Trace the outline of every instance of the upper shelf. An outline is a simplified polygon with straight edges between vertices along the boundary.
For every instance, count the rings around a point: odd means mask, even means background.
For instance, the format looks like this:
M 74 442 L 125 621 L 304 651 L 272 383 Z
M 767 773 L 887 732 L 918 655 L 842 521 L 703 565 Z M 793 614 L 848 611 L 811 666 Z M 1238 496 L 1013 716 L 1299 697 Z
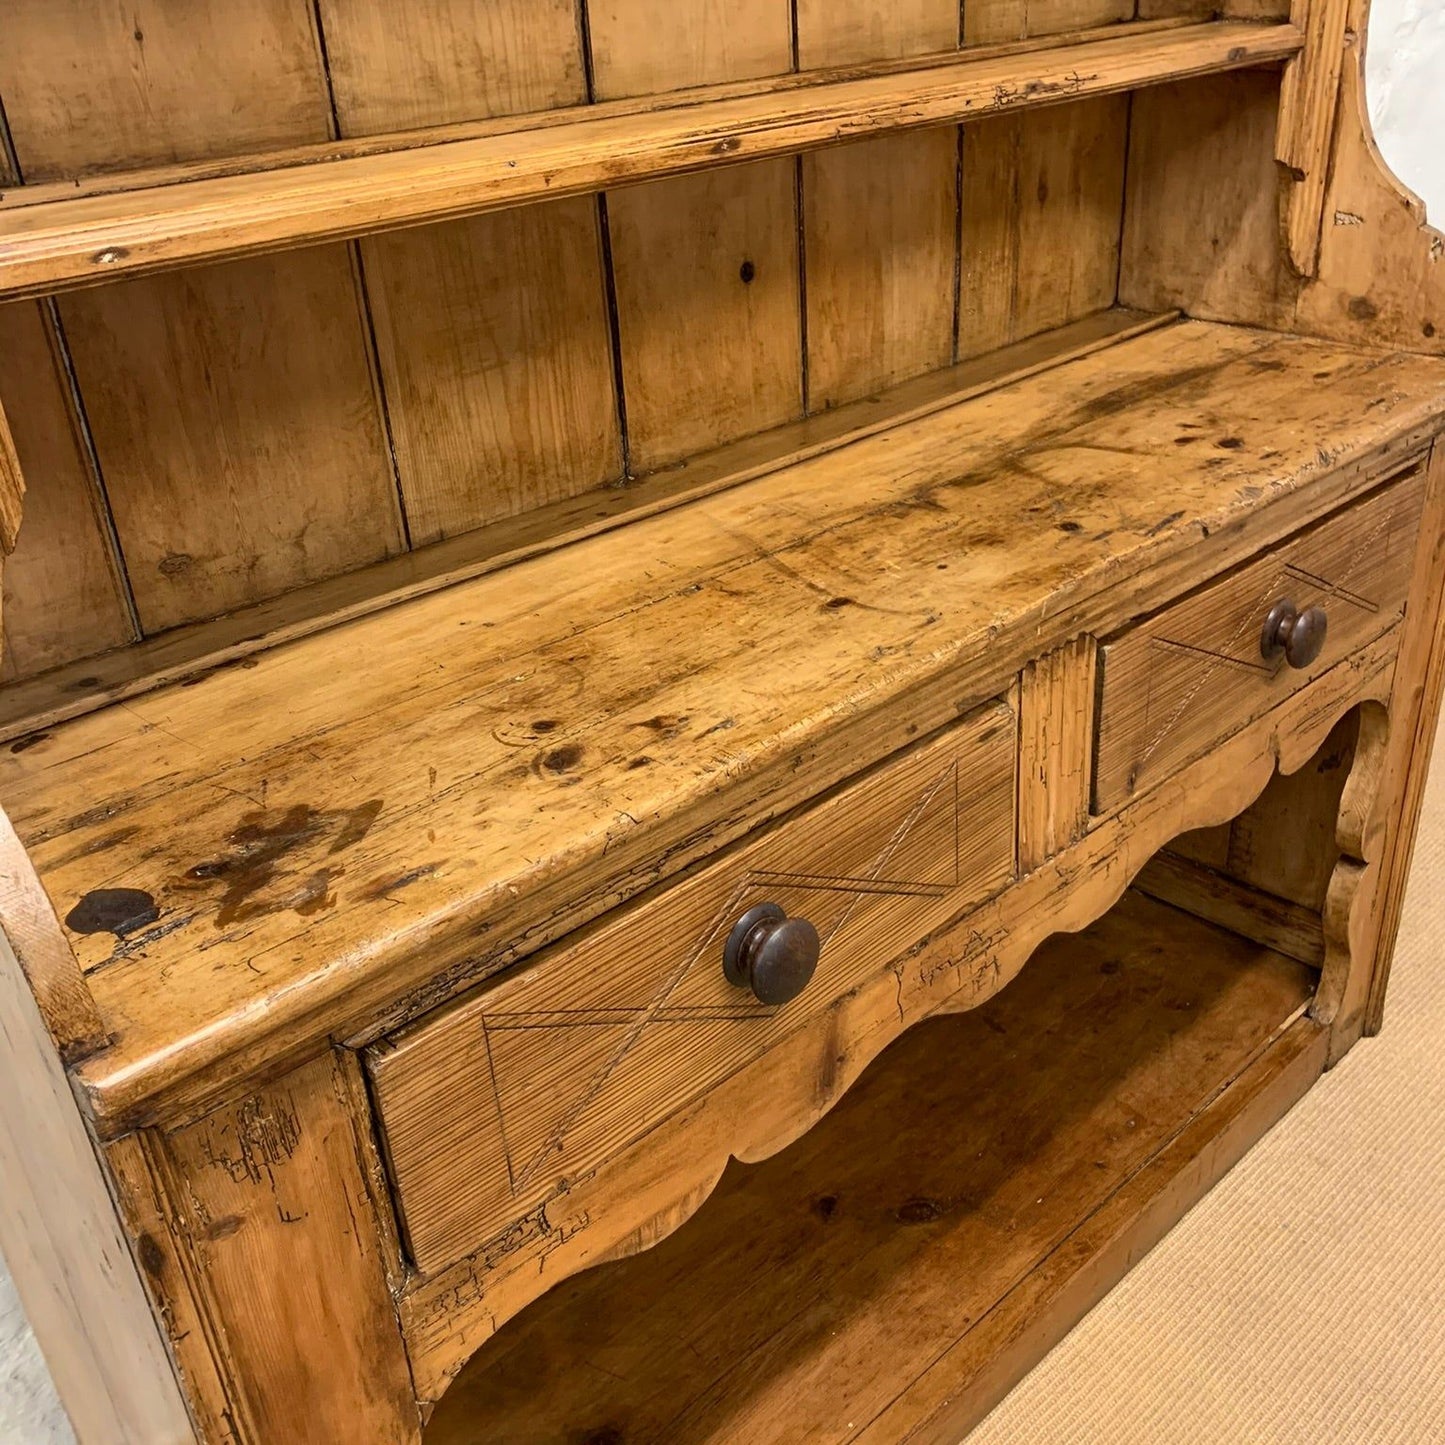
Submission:
M 1001 47 L 975 48 L 872 69 L 815 71 L 751 85 L 703 87 L 665 97 L 572 108 L 539 115 L 253 155 L 223 166 L 183 166 L 80 181 L 19 187 L 0 199 L 0 300 L 52 293 L 128 276 L 482 213 L 535 201 L 784 154 L 895 130 L 944 124 L 1187 77 L 1280 62 L 1302 49 L 1302 33 L 1292 24 L 1212 22 L 1197 24 L 1135 24 Z

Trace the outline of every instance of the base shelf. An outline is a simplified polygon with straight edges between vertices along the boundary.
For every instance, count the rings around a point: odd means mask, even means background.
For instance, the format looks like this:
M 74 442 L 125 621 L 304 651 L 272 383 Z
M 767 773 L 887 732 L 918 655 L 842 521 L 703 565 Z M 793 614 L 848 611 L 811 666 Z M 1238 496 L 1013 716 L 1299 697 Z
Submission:
M 734 1441 L 957 1439 L 1307 1088 L 1323 1067 L 1323 1032 L 1303 1016 L 1316 976 L 1303 965 L 1134 892 L 1087 932 L 1050 940 L 1016 982 L 981 1009 L 919 1025 L 890 1048 L 828 1118 L 791 1149 L 756 1167 L 734 1166 L 696 1218 L 654 1249 L 562 1284 L 501 1331 L 467 1366 L 439 1405 L 426 1434 L 427 1445 L 455 1445 L 500 1438 L 590 1441 Z

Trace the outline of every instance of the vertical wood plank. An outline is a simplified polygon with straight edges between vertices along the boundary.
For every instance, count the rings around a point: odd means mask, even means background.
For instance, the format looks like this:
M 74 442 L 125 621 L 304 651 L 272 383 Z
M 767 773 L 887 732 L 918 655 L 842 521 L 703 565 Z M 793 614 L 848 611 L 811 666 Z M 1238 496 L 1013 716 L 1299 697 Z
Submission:
M 578 198 L 369 238 L 361 245 L 400 476 L 413 544 L 431 542 L 600 487 L 621 477 L 622 455 L 596 201 Z M 432 0 L 402 8 L 382 0 L 320 0 L 340 131 L 352 135 L 582 103 L 587 97 L 580 35 L 574 0 Z
M 995 349 L 1112 305 L 1116 299 L 1128 129 L 1129 97 L 1107 97 L 980 122 L 964 128 L 959 327 L 959 354 L 961 359 Z
M 152 631 L 213 614 L 396 552 L 404 543 L 350 250 L 331 246 L 160 277 L 66 297 L 60 308 L 144 628 Z M 63 0 L 63 22 L 48 0 L 23 0 L 7 11 L 0 81 L 19 165 L 26 180 L 327 139 L 333 129 L 319 41 L 309 0 L 263 0 L 239 10 L 221 0 L 142 0 L 122 8 L 93 0 Z
M 1325 195 L 1344 53 L 1349 0 L 1310 0 L 1304 7 L 1304 50 L 1286 64 L 1281 88 L 1276 155 L 1289 174 L 1284 201 L 1285 241 L 1290 264 L 1299 276 L 1313 276 L 1318 268 Z
M 334 245 L 134 281 L 67 298 L 63 313 L 143 628 L 149 633 L 228 610 L 393 554 L 403 546 L 396 500 L 363 343 L 348 250 Z
M 419 1423 L 401 1336 L 387 1285 L 384 1236 L 374 1216 L 346 1072 L 328 1055 L 312 1062 L 272 1086 L 167 1137 L 168 1187 L 226 1365 L 229 1391 L 246 1418 L 245 1437 L 258 1442 L 297 1440 L 358 1440 L 393 1445 L 419 1440 Z
M 40 303 L 26 302 L 0 307 L 0 401 L 10 412 L 20 468 L 28 479 L 23 525 L 4 571 L 4 651 L 0 675 L 7 679 L 27 676 L 132 641 L 130 618 L 83 444 L 71 408 L 67 382 L 52 348 L 47 319 Z
M 1029 872 L 1083 837 L 1088 825 L 1095 719 L 1098 646 L 1094 638 L 1086 635 L 1030 663 L 1020 675 L 1018 844 L 1020 873 Z
M 1432 451 L 1427 497 L 1420 532 L 1421 540 L 1407 605 L 1406 624 L 1391 697 L 1389 752 L 1380 791 L 1384 803 L 1373 825 L 1380 831 L 1377 875 L 1372 900 L 1367 956 L 1359 961 L 1345 997 L 1339 1028 L 1377 1033 L 1382 1023 L 1387 987 L 1445 688 L 1445 481 L 1445 447 L 1438 439 Z
M 249 0 L 241 6 L 222 0 L 131 0 L 123 5 L 97 0 L 7 0 L 0 26 L 0 84 L 24 178 L 31 181 L 153 164 L 222 157 L 328 137 L 330 111 L 313 18 L 307 0 Z
M 446 124 L 470 119 L 579 104 L 587 98 L 578 22 L 577 0 L 409 0 L 404 6 L 391 0 L 319 0 L 331 85 L 343 135 L 357 135 Z
M 791 68 L 792 37 L 789 0 L 588 0 L 587 13 L 597 99 L 649 94 L 722 81 L 751 79 L 784 73 Z
M 1135 18 L 1134 0 L 966 0 L 963 9 L 963 36 L 965 45 L 991 44 L 1122 22 Z
M 1181 309 L 1203 319 L 1289 328 L 1293 326 L 1293 291 L 1284 272 L 1280 243 L 1279 173 L 1274 155 L 1280 86 L 1273 74 L 1243 72 L 1137 91 L 1133 99 L 1126 214 L 1120 272 L 1120 301 L 1123 305 Z
M 957 271 L 958 128 L 947 127 L 812 152 L 801 158 L 810 410 L 840 404 L 952 362 Z M 959 21 L 957 0 L 914 0 L 884 9 L 862 0 L 798 0 L 798 64 L 804 69 L 943 51 L 957 46 Z
M 629 188 L 607 197 L 631 466 L 639 473 L 665 466 L 687 455 L 798 417 L 803 407 L 796 165 L 787 158 Z M 603 99 L 784 72 L 791 68 L 791 26 L 788 0 L 605 0 L 589 9 L 595 91 Z
M 8 937 L 0 931 L 0 1050 L 5 1060 L 6 1086 L 0 1093 L 0 1172 L 6 1195 L 0 1214 L 0 1247 L 78 1438 L 127 1445 L 180 1445 L 194 1438 L 173 1370 L 64 1071 Z

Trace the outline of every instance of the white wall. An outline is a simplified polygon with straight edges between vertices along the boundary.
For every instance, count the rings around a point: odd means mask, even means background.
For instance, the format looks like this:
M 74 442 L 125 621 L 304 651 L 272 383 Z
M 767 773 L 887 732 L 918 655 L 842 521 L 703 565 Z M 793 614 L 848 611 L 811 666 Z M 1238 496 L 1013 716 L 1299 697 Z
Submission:
M 1445 0 L 1374 0 L 1368 51 L 1369 97 L 1380 149 L 1402 180 L 1425 200 L 1433 221 L 1445 224 Z M 71 1435 L 4 1268 L 0 1260 L 0 1445 L 70 1445 Z
M 1445 229 L 1445 0 L 1374 0 L 1367 46 L 1367 91 L 1378 143 L 1385 158 L 1401 180 L 1425 200 L 1431 220 Z

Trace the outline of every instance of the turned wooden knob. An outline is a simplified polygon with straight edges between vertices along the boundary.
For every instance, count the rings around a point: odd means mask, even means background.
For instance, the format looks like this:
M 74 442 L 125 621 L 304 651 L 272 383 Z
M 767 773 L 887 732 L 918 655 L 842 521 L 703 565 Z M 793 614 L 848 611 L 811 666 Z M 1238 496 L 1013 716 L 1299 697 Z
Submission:
M 1323 652 L 1328 624 L 1327 613 L 1321 607 L 1310 607 L 1300 612 L 1293 601 L 1283 600 L 1274 604 L 1267 615 L 1261 635 L 1261 653 L 1266 660 L 1274 660 L 1282 654 L 1290 668 L 1304 669 L 1313 664 Z
M 736 922 L 727 939 L 724 951 L 724 973 L 735 987 L 750 988 L 759 1001 L 768 1005 L 786 1004 L 801 993 L 814 974 L 820 955 L 821 943 L 816 928 L 804 918 L 788 918 L 783 907 L 767 901 L 750 909 Z

